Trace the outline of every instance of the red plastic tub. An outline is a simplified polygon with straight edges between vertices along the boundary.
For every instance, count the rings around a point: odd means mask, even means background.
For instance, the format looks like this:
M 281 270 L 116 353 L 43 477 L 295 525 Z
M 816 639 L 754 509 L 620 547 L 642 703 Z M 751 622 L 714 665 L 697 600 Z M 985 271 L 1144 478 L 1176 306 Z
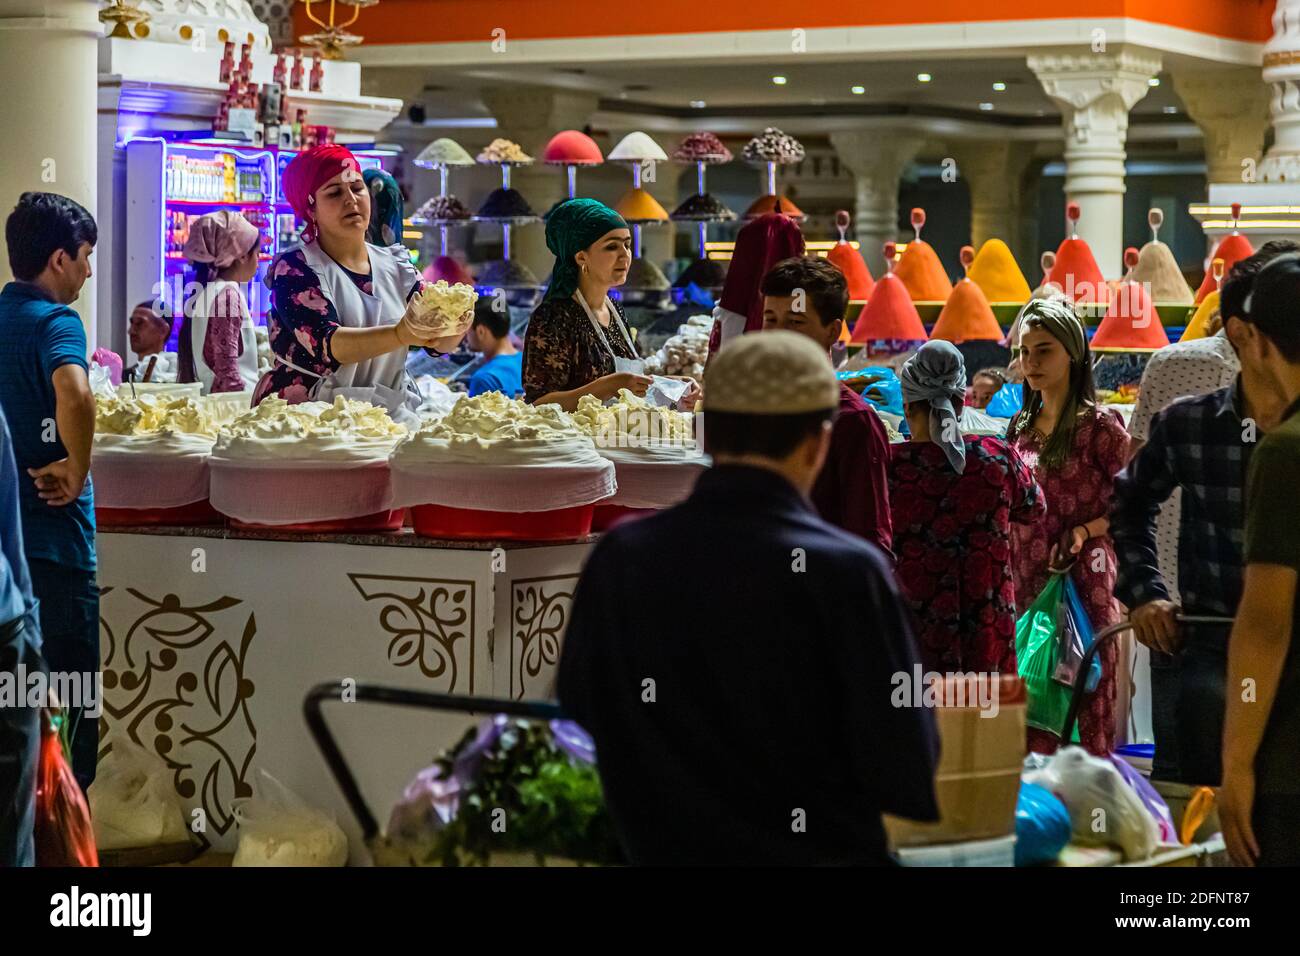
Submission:
M 402 528 L 405 517 L 405 508 L 352 518 L 282 525 L 271 525 L 243 522 L 232 518 L 228 519 L 231 527 L 236 529 L 278 532 L 317 533 L 369 533 L 398 531 Z
M 153 526 L 176 526 L 221 525 L 225 520 L 224 516 L 213 509 L 208 499 L 189 504 L 168 508 L 119 508 L 95 507 L 96 527 Z
M 436 538 L 481 540 L 488 539 L 523 540 L 571 540 L 584 537 L 591 532 L 594 506 L 590 505 L 539 512 L 501 512 L 432 505 L 413 506 L 410 510 L 415 534 Z
M 626 521 L 634 520 L 656 513 L 657 509 L 635 508 L 618 505 L 597 504 L 594 509 L 592 528 L 592 532 L 602 532 L 610 529 Z

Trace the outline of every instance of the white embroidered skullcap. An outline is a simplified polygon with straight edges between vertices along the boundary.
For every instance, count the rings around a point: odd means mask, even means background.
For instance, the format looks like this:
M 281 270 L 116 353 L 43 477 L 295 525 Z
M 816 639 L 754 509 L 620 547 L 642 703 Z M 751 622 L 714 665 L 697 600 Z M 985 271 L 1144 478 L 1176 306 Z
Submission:
M 746 334 L 725 344 L 706 368 L 703 405 L 704 411 L 759 415 L 784 415 L 816 412 L 838 407 L 840 390 L 827 353 L 808 337 L 790 331 L 770 331 Z

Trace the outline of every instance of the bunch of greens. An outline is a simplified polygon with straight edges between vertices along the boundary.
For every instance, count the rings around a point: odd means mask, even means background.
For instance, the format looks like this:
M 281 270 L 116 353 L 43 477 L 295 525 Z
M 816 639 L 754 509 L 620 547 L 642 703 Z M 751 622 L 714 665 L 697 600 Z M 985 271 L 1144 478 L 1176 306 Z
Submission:
M 497 717 L 487 735 L 483 727 L 470 729 L 452 750 L 435 761 L 443 780 L 459 775 L 472 777 L 460 794 L 454 818 L 441 829 L 428 862 L 446 865 L 485 865 L 492 853 L 532 853 L 540 863 L 547 857 L 567 858 L 590 864 L 616 864 L 623 861 L 605 806 L 598 773 L 593 762 L 574 756 L 574 748 L 558 745 L 553 724 Z

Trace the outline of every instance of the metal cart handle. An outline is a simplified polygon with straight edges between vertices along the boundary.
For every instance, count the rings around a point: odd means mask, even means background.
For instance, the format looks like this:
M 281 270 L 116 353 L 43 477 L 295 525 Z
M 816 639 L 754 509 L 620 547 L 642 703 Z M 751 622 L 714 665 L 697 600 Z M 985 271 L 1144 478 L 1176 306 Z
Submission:
M 347 691 L 350 700 L 438 710 L 457 711 L 469 714 L 503 714 L 544 720 L 559 719 L 563 714 L 556 703 L 514 700 L 427 692 L 359 682 Z M 379 832 L 379 827 L 357 785 L 356 780 L 323 716 L 322 705 L 327 702 L 343 702 L 345 687 L 342 681 L 318 684 L 307 693 L 303 705 L 303 713 L 311 735 L 358 823 L 368 845 Z
M 1084 655 L 1072 689 L 1071 701 L 1061 735 L 1062 745 L 1069 745 L 1086 690 L 1086 681 L 1092 661 L 1104 643 L 1123 631 L 1133 629 L 1133 624 L 1129 621 L 1124 621 L 1104 629 L 1096 635 L 1092 645 Z M 1234 618 L 1210 616 L 1177 614 L 1175 619 L 1182 624 L 1204 624 L 1226 626 L 1232 626 Z

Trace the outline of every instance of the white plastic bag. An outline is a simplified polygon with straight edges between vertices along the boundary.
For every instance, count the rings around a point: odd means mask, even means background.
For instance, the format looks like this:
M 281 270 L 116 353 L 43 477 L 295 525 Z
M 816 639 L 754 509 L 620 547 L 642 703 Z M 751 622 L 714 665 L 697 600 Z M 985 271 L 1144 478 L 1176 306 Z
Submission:
M 88 792 L 96 845 L 100 851 L 185 843 L 190 839 L 182 804 L 172 784 L 172 773 L 160 758 L 124 737 L 113 741 L 111 752 L 98 763 L 97 775 Z
M 239 830 L 239 841 L 232 865 L 238 867 L 337 867 L 345 865 L 348 855 L 347 837 L 330 814 L 308 804 L 264 770 L 259 770 L 254 787 L 254 796 L 238 802 L 234 811 Z
M 1115 846 L 1121 849 L 1126 861 L 1147 859 L 1153 854 L 1159 839 L 1159 826 L 1136 794 L 1110 762 L 1093 757 L 1076 745 L 1059 750 L 1043 768 L 1025 773 L 1023 780 L 1046 787 L 1064 803 L 1070 814 L 1074 841 L 1081 844 Z

